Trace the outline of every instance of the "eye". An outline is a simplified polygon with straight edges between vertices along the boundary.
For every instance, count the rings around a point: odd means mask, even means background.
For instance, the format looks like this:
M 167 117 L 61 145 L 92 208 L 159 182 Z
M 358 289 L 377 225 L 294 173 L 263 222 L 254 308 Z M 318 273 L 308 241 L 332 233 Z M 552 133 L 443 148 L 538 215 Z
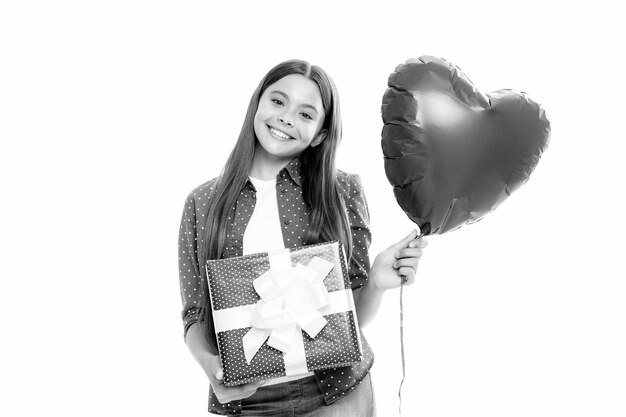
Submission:
M 283 101 L 277 98 L 272 98 L 271 101 L 275 104 L 281 106 L 284 104 Z
M 307 113 L 301 113 L 302 117 L 309 120 L 313 120 L 313 118 Z

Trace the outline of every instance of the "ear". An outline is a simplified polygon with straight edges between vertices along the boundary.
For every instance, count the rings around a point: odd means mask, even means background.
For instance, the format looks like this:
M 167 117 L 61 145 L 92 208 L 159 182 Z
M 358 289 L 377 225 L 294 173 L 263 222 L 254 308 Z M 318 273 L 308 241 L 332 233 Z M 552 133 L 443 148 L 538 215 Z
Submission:
M 325 139 L 326 139 L 328 131 L 326 130 L 328 129 L 322 129 L 317 135 L 315 139 L 311 142 L 310 146 L 313 147 L 315 147 L 319 145 Z

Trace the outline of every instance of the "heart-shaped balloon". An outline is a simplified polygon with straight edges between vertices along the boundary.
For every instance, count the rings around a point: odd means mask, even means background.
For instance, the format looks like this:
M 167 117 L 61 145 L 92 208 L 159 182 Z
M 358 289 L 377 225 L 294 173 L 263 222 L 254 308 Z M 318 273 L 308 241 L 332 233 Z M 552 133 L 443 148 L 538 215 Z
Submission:
M 413 222 L 417 224 L 424 235 L 444 233 L 476 221 L 495 208 L 515 190 L 526 181 L 538 162 L 549 141 L 550 124 L 541 106 L 529 98 L 527 94 L 510 90 L 499 90 L 485 95 L 478 90 L 459 68 L 442 59 L 423 55 L 418 60 L 412 59 L 401 65 L 390 75 L 382 106 L 383 129 L 382 140 L 386 174 L 399 204 Z

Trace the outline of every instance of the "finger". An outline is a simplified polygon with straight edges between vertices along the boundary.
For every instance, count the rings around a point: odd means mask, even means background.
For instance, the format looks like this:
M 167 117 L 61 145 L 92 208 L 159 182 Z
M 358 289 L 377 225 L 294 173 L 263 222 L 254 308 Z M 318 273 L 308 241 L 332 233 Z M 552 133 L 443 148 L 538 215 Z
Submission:
M 222 359 L 218 356 L 220 355 L 216 355 L 212 357 L 212 365 L 211 369 L 213 370 L 213 374 L 218 382 L 222 383 L 221 382 L 223 379 L 223 368 L 221 360 Z
M 409 285 L 413 283 L 415 281 L 416 273 L 415 269 L 412 267 L 403 267 L 398 270 L 399 275 L 401 276 L 404 281 L 405 284 Z
M 266 380 L 259 380 L 261 381 L 256 381 L 240 385 L 236 388 L 240 388 L 245 391 L 255 391 L 260 387 L 268 381 Z
M 255 393 L 261 385 L 267 381 L 256 381 L 256 382 L 244 384 L 239 386 L 232 387 L 228 387 L 221 385 L 217 387 L 213 387 L 216 395 L 221 403 L 229 402 L 233 400 L 236 400 L 249 397 Z
M 398 249 L 408 247 L 409 243 L 417 237 L 417 230 L 413 229 L 410 234 L 394 245 L 392 246 Z
M 422 250 L 419 248 L 405 248 L 397 251 L 395 255 L 396 259 L 409 258 L 421 258 L 422 254 Z
M 424 248 L 428 245 L 428 241 L 426 239 L 422 237 L 419 237 L 409 242 L 409 247 Z
M 402 258 L 395 261 L 392 265 L 394 269 L 399 269 L 403 267 L 410 267 L 416 269 L 419 262 L 418 258 L 411 257 L 409 258 Z

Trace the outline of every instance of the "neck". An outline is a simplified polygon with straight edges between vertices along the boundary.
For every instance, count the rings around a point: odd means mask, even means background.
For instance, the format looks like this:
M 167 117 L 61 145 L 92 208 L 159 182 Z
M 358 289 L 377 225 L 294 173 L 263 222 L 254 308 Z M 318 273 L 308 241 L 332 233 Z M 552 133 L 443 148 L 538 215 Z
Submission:
M 257 143 L 251 168 L 249 174 L 252 177 L 264 180 L 274 179 L 283 168 L 289 164 L 290 160 L 269 156 Z

